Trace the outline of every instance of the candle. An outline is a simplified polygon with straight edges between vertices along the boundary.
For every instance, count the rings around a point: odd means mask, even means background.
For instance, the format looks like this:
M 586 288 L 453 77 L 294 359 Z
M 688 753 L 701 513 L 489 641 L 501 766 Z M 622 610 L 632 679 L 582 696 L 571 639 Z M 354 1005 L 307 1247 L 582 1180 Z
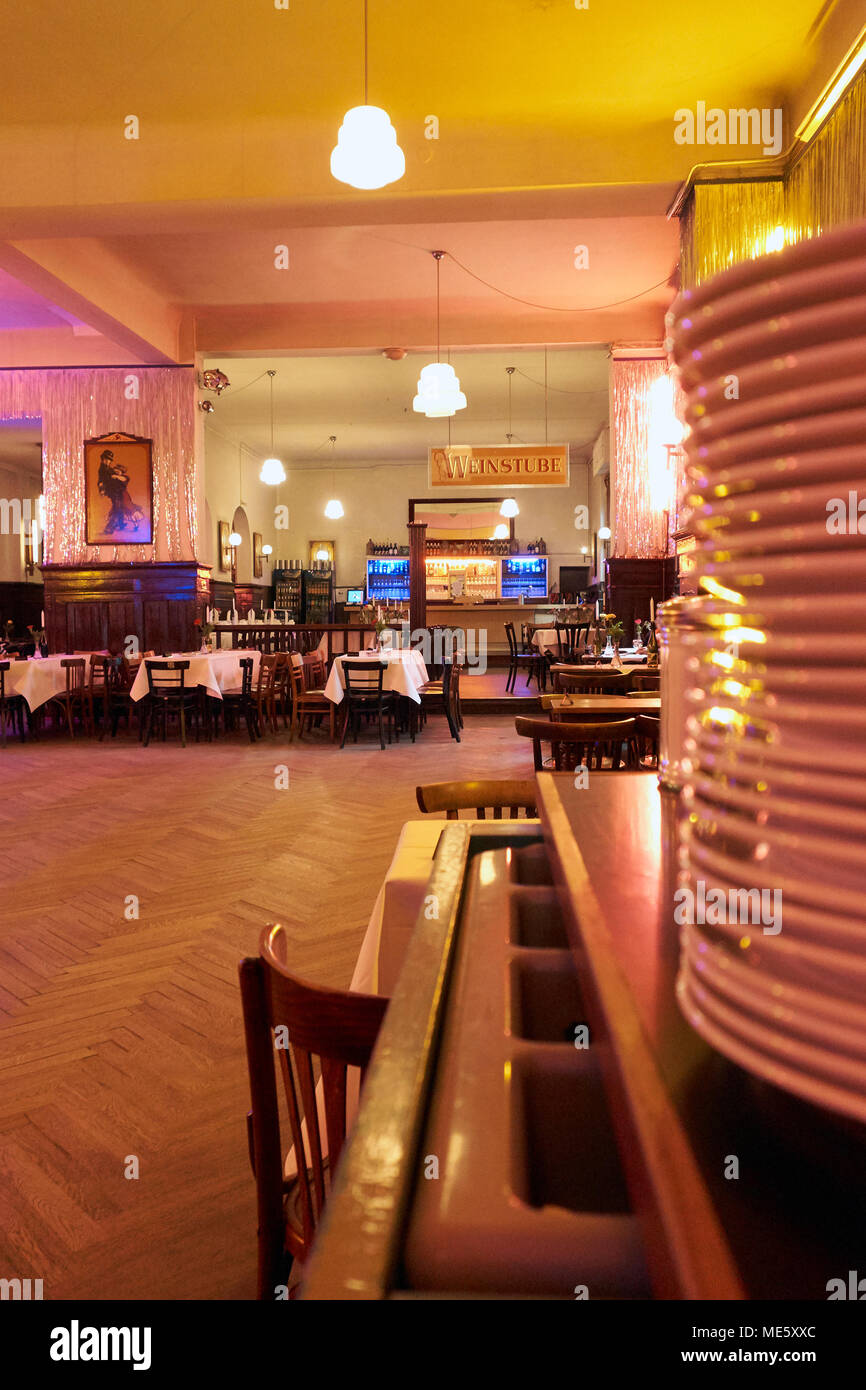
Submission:
M 654 598 L 651 597 L 650 602 L 650 621 L 654 623 L 655 613 L 655 609 Z
M 600 601 L 596 600 L 595 607 L 595 617 L 596 621 L 598 621 L 600 614 L 599 602 Z
M 43 630 L 45 626 L 45 618 L 44 611 L 41 611 L 40 618 L 40 625 Z

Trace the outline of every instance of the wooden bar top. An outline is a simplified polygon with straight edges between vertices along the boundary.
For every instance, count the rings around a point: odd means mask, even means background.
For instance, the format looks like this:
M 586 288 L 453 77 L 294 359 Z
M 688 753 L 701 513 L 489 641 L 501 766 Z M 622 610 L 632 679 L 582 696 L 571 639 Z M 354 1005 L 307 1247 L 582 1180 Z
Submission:
M 571 775 L 539 774 L 539 813 L 574 948 L 601 974 L 602 1008 L 621 1014 L 601 1021 L 610 1031 L 613 1056 L 624 1116 L 632 1123 L 659 1078 L 674 1110 L 668 1122 L 688 1144 L 687 1171 L 670 1171 L 674 1134 L 649 1131 L 650 1162 L 661 1166 L 648 1177 L 680 1201 L 682 1185 L 695 1179 L 698 1205 L 702 1186 L 710 1208 L 693 1212 L 695 1242 L 703 1239 L 699 1223 L 707 1217 L 728 1246 L 747 1297 L 761 1299 L 827 1299 L 827 1282 L 862 1267 L 866 1233 L 862 1180 L 866 1141 L 863 1128 L 807 1104 L 750 1075 L 710 1048 L 686 1022 L 674 997 L 680 945 L 672 911 L 676 868 L 677 796 L 643 773 L 597 773 L 586 788 L 576 790 Z M 726 1177 L 732 1156 L 738 1160 L 739 1177 Z M 689 1243 L 689 1229 L 674 1234 Z M 699 1261 L 700 1249 L 687 1252 Z

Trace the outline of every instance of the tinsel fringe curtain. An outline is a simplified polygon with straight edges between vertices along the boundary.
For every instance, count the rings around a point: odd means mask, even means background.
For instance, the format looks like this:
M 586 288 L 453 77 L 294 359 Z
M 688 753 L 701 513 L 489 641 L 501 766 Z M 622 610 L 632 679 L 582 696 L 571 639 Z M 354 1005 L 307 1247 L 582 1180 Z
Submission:
M 166 561 L 195 559 L 197 542 L 195 455 L 195 375 L 192 368 L 141 369 L 126 367 L 0 371 L 0 419 L 41 419 L 43 450 L 43 491 L 45 499 L 44 563 L 80 565 L 100 561 Z M 132 433 L 152 440 L 154 541 L 153 545 L 97 546 L 85 544 L 84 440 L 112 432 Z M 134 389 L 128 385 L 130 376 L 137 378 Z M 138 399 L 126 399 L 136 389 Z
M 782 227 L 787 245 L 811 237 L 829 229 L 866 218 L 866 178 L 864 174 L 866 143 L 866 71 L 862 72 L 835 113 L 783 180 L 756 182 L 697 184 L 681 223 L 681 271 L 683 287 L 694 286 L 735 263 L 764 253 L 776 228 Z
M 612 364 L 611 443 L 614 530 L 611 554 L 616 557 L 657 558 L 668 555 L 668 537 L 665 513 L 654 509 L 651 488 L 649 433 L 650 390 L 654 382 L 666 374 L 667 366 L 663 359 L 653 360 L 614 360 Z

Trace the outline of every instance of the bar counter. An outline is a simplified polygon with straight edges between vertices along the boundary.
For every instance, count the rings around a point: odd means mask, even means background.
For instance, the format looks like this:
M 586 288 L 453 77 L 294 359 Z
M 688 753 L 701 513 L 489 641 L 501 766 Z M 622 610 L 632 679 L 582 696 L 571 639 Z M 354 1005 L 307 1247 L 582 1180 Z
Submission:
M 312 1299 L 422 1297 L 434 1291 L 573 1298 L 560 1268 L 586 1268 L 591 1253 L 600 1279 L 597 1215 L 621 1213 L 610 1227 L 612 1281 L 601 1297 L 827 1300 L 829 1282 L 861 1267 L 866 1225 L 860 1180 L 866 1146 L 864 1130 L 753 1078 L 708 1046 L 687 1024 L 675 1000 L 680 941 L 672 916 L 676 855 L 677 794 L 660 791 L 654 776 L 636 772 L 594 776 L 587 789 L 575 790 L 572 774 L 539 774 L 539 822 L 445 825 L 428 887 L 441 906 L 438 921 L 420 914 L 371 1065 L 356 1124 L 342 1160 L 301 1296 Z M 579 1125 L 582 1084 L 562 1021 L 587 1019 L 591 1044 L 584 1058 L 601 1068 L 607 1107 L 588 1128 Z M 618 1152 L 629 1205 L 611 1208 L 607 1192 L 594 1208 L 580 1196 L 616 1164 Z M 585 1150 L 585 1133 L 600 1136 L 607 1127 L 616 1137 L 614 1152 Z M 425 1154 L 448 1163 L 441 1182 L 424 1181 Z M 473 1105 L 465 1103 L 485 1067 L 491 1079 Z M 519 1076 L 536 1075 L 539 1088 L 513 1092 Z M 585 1013 L 567 979 L 576 970 Z M 640 1293 L 639 1257 L 646 1262 L 647 1293 Z M 467 1175 L 473 1176 L 477 1203 L 467 1202 Z M 625 1257 L 637 1229 L 641 1250 Z M 551 1111 L 552 1077 L 561 1088 Z M 534 896 L 537 907 L 519 924 Z M 477 1269 L 465 1256 L 476 1249 Z

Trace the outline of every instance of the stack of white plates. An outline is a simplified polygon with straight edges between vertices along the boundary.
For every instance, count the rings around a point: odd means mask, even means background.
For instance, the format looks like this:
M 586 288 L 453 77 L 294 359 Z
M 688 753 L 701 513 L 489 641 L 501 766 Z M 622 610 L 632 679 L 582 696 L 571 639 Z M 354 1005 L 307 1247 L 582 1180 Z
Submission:
M 866 225 L 859 225 L 734 268 L 677 300 L 668 318 L 671 354 L 687 402 L 689 503 L 707 632 L 693 640 L 687 678 L 688 737 L 677 917 L 683 928 L 679 1000 L 690 1022 L 710 1043 L 746 1069 L 822 1106 L 866 1121 Z

